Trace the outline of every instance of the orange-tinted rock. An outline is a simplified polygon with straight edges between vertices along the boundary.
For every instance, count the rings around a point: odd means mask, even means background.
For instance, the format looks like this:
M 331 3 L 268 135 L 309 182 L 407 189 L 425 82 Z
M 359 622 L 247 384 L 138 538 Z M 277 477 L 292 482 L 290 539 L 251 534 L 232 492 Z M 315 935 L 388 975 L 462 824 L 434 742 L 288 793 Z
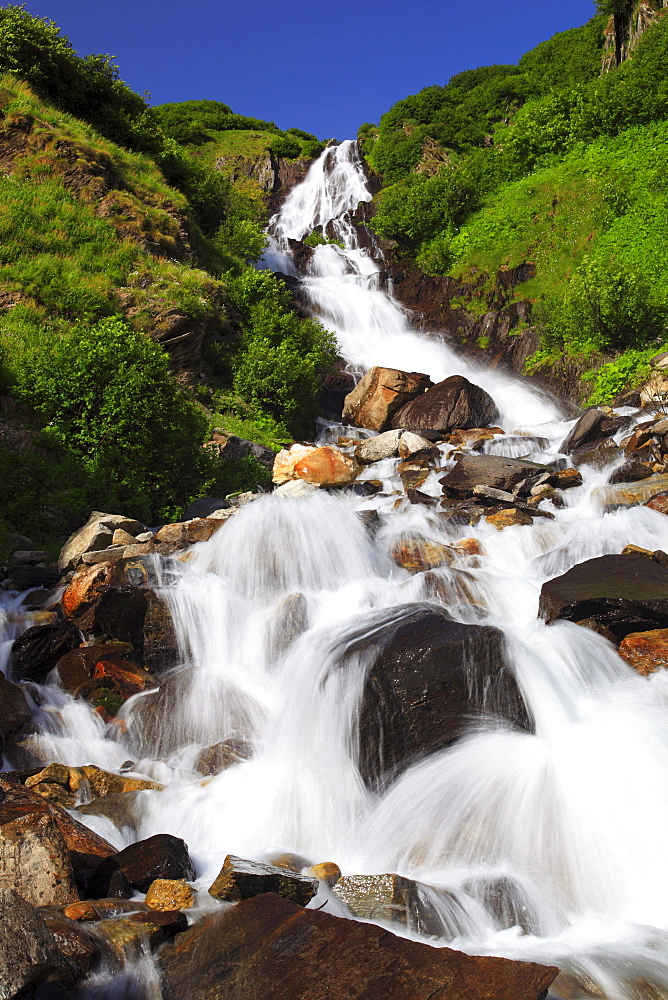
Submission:
M 65 590 L 61 599 L 61 605 L 66 616 L 71 619 L 76 619 L 86 612 L 94 603 L 103 591 L 110 584 L 113 573 L 113 568 L 110 562 L 102 562 L 90 566 L 82 565 L 78 568 L 69 584 Z
M 152 678 L 138 666 L 128 661 L 122 660 L 101 659 L 95 663 L 92 681 L 103 682 L 103 686 L 112 686 L 125 699 L 144 690 L 152 682 Z
M 507 527 L 520 525 L 524 526 L 533 524 L 531 516 L 523 511 L 513 508 L 509 508 L 493 514 L 487 515 L 485 520 L 491 524 L 498 530 L 502 530 Z
M 389 429 L 393 415 L 408 402 L 424 392 L 431 383 L 427 376 L 417 373 L 410 373 L 390 368 L 372 367 L 352 391 L 346 397 L 343 410 L 343 419 L 352 425 L 380 432 Z
M 664 514 L 668 514 L 668 491 L 663 491 L 665 492 L 658 493 L 651 497 L 644 505 L 649 508 Z
M 154 880 L 148 888 L 145 899 L 147 906 L 154 910 L 168 912 L 185 909 L 192 907 L 194 900 L 194 889 L 184 880 L 159 878 Z
M 107 660 L 115 660 L 128 654 L 132 648 L 128 643 L 106 643 L 92 646 L 83 646 L 70 651 L 60 658 L 56 666 L 63 688 L 75 696 L 79 695 L 85 690 L 93 676 L 96 662 Z
M 445 440 L 449 443 L 457 447 L 465 447 L 474 450 L 480 450 L 485 442 L 492 439 L 496 436 L 504 433 L 503 429 L 499 427 L 491 427 L 489 428 L 472 428 L 468 430 L 458 429 L 448 434 Z
M 82 901 L 82 902 L 73 903 L 65 907 L 62 912 L 64 916 L 71 920 L 78 922 L 93 921 L 98 919 L 96 910 L 90 903 Z
M 479 555 L 483 553 L 483 550 L 481 544 L 478 539 L 472 538 L 465 538 L 453 543 L 452 548 L 460 553 L 468 555 Z
M 195 543 L 208 540 L 224 523 L 223 519 L 211 518 L 199 518 L 190 521 L 164 525 L 155 535 L 152 542 L 157 551 L 166 554 L 186 547 Z
M 359 465 L 353 459 L 346 456 L 336 448 L 329 446 L 315 448 L 308 454 L 299 459 L 294 465 L 294 478 L 301 479 L 312 484 L 324 486 L 344 485 L 354 481 L 361 470 Z
M 633 667 L 641 674 L 647 675 L 661 668 L 668 668 L 668 629 L 657 629 L 651 631 L 630 633 L 623 639 L 619 647 L 619 654 Z
M 396 542 L 391 549 L 391 557 L 398 565 L 413 574 L 451 564 L 453 560 L 453 553 L 449 548 L 438 542 L 416 536 L 405 536 Z
M 338 865 L 333 862 L 324 862 L 312 866 L 309 870 L 309 874 L 325 882 L 332 888 L 338 882 L 342 874 Z
M 556 485 L 561 489 L 566 489 L 582 485 L 582 476 L 578 469 L 574 468 L 569 468 L 557 471 L 553 473 L 553 477 L 556 481 Z

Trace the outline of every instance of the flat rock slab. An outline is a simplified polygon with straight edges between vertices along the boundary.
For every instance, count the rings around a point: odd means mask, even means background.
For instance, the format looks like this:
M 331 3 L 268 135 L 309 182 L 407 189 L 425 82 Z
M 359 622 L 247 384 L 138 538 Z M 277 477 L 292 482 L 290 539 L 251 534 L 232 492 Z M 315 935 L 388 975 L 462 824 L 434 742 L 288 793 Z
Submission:
M 263 894 L 205 918 L 162 950 L 157 962 L 162 978 L 164 1000 L 192 1000 L 194 982 L 198 1000 L 338 1000 L 535 1000 L 540 999 L 558 973 L 556 968 L 489 957 L 476 957 L 403 939 L 380 927 L 331 916 L 325 912 L 305 909 L 274 894 Z
M 455 496 L 469 495 L 477 485 L 510 492 L 523 483 L 522 492 L 528 492 L 540 477 L 553 474 L 551 467 L 523 460 L 491 455 L 461 455 L 454 468 L 439 480 L 446 493 Z
M 656 495 L 668 490 L 668 474 L 661 474 L 652 476 L 639 482 L 611 484 L 597 488 L 591 495 L 601 504 L 624 506 L 632 506 L 644 503 Z
M 228 855 L 219 874 L 209 889 L 209 893 L 215 898 L 226 901 L 235 902 L 265 893 L 274 893 L 297 904 L 304 906 L 317 894 L 319 887 L 318 879 L 305 876 L 285 869 L 262 864 L 257 862 Z
M 607 555 L 588 560 L 575 566 L 564 574 L 545 583 L 541 590 L 539 613 L 548 623 L 563 617 L 576 621 L 596 616 L 596 607 L 600 605 L 600 611 L 605 611 L 605 602 L 613 600 L 625 600 L 637 605 L 641 605 L 662 616 L 668 613 L 668 568 L 651 558 L 634 553 Z

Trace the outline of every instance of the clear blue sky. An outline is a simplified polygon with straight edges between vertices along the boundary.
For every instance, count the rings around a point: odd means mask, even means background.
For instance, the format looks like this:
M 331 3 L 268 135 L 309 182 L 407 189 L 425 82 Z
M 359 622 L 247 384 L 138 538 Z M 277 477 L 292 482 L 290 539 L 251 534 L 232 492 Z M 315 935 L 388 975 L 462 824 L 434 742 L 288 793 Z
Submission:
M 56 21 L 79 53 L 110 53 L 117 57 L 121 77 L 137 91 L 151 93 L 151 104 L 203 98 L 225 101 L 235 112 L 275 121 L 282 128 L 299 127 L 323 137 L 352 138 L 361 122 L 376 121 L 394 102 L 431 84 L 442 84 L 458 71 L 494 63 L 514 63 L 527 50 L 556 32 L 583 24 L 594 14 L 593 0 L 338 0 L 26 0 L 29 12 Z

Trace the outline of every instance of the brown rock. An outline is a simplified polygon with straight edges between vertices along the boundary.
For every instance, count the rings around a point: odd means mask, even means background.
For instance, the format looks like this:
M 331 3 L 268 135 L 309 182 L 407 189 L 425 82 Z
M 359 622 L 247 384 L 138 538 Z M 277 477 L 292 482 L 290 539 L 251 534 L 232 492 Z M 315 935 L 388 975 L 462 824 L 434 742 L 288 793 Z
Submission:
M 101 956 L 101 949 L 98 943 L 82 928 L 75 922 L 63 916 L 51 913 L 44 913 L 45 924 L 52 935 L 56 946 L 62 958 L 61 968 L 59 972 L 59 977 L 65 986 L 73 986 L 87 975 Z
M 113 545 L 120 545 L 124 546 L 136 544 L 137 540 L 135 536 L 131 534 L 127 531 L 121 528 L 116 528 L 113 533 L 112 542 Z
M 323 486 L 345 485 L 355 480 L 361 470 L 360 466 L 352 459 L 346 456 L 336 448 L 327 446 L 320 448 L 316 448 L 298 460 L 294 465 L 294 477 L 313 484 Z
M 160 673 L 176 665 L 180 658 L 180 652 L 174 624 L 170 609 L 165 601 L 157 594 L 152 591 L 146 591 L 147 605 L 143 625 L 143 663 L 146 669 L 152 673 Z
M 62 960 L 51 931 L 47 927 L 42 915 L 16 891 L 0 888 L 0 1000 L 8 1000 L 27 995 L 29 991 L 61 968 Z
M 437 445 L 419 435 L 409 431 L 404 431 L 401 435 L 399 442 L 399 456 L 403 461 L 408 460 L 423 459 L 430 462 L 439 459 L 439 450 Z
M 164 786 L 154 781 L 134 778 L 107 772 L 94 765 L 86 765 L 81 769 L 89 783 L 93 796 L 104 797 L 111 794 L 118 794 L 143 790 L 161 790 Z
M 483 554 L 483 550 L 481 544 L 478 539 L 472 538 L 463 538 L 452 544 L 452 548 L 456 551 L 465 555 L 479 555 Z
M 268 892 L 275 893 L 304 907 L 318 892 L 318 880 L 291 871 L 228 855 L 219 874 L 209 889 L 209 894 L 218 899 L 235 902 Z
M 447 948 L 437 948 L 400 938 L 377 926 L 333 917 L 323 911 L 306 910 L 274 894 L 263 894 L 206 917 L 163 949 L 158 959 L 165 1000 L 192 1000 L 193 969 L 197 969 L 197 1000 L 222 1000 L 223 996 L 241 1000 L 311 1000 L 322 997 L 331 1000 L 389 1000 L 508 1000 L 540 1000 L 559 970 L 555 968 L 491 957 L 470 956 Z
M 333 862 L 325 862 L 312 866 L 309 870 L 309 874 L 322 881 L 326 882 L 331 888 L 338 882 L 341 877 L 341 871 L 338 865 Z
M 153 544 L 164 555 L 187 547 L 198 542 L 206 541 L 223 526 L 224 520 L 216 518 L 198 518 L 190 521 L 165 525 L 154 535 Z
M 57 763 L 52 763 L 36 774 L 28 777 L 25 782 L 25 788 L 31 788 L 44 782 L 53 783 L 69 787 L 69 768 L 64 765 Z
M 200 752 L 194 769 L 206 776 L 218 774 L 237 763 L 247 759 L 252 755 L 252 745 L 246 741 L 241 739 L 230 738 L 206 748 Z
M 402 484 L 405 491 L 412 490 L 416 490 L 423 485 L 429 476 L 430 468 L 425 468 L 414 465 L 409 462 L 403 463 L 402 461 L 398 469 Z
M 12 645 L 11 657 L 14 674 L 18 677 L 44 683 L 48 674 L 65 653 L 79 645 L 81 641 L 81 634 L 74 624 L 67 622 L 32 626 L 20 635 Z
M 628 425 L 628 418 L 621 416 L 612 416 L 597 408 L 593 408 L 586 411 L 578 421 L 558 448 L 560 452 L 567 454 L 586 447 L 590 449 L 597 447 L 623 427 Z
M 88 611 L 105 589 L 110 585 L 113 573 L 113 568 L 111 562 L 103 562 L 88 566 L 82 565 L 76 570 L 72 579 L 66 588 L 61 599 L 61 605 L 66 616 L 70 619 L 76 619 Z
M 195 875 L 186 844 L 183 840 L 168 834 L 158 834 L 144 840 L 133 843 L 116 854 L 103 860 L 94 872 L 88 886 L 89 895 L 99 897 L 106 896 L 113 876 L 119 871 L 131 886 L 145 893 L 156 878 L 180 880 L 193 880 Z
M 353 915 L 362 919 L 375 921 L 396 922 L 416 932 L 426 934 L 442 934 L 442 925 L 431 908 L 424 903 L 420 895 L 420 883 L 395 874 L 382 874 L 378 875 L 351 875 L 340 878 L 333 892 L 348 908 Z
M 457 498 L 471 494 L 477 485 L 510 492 L 518 488 L 522 493 L 528 493 L 538 480 L 552 478 L 553 471 L 550 467 L 524 460 L 484 454 L 478 455 L 461 455 L 453 468 L 439 480 L 446 494 Z
M 134 920 L 130 917 L 123 917 L 99 921 L 96 925 L 96 935 L 100 937 L 109 950 L 122 962 L 137 957 L 143 949 L 153 950 L 165 940 L 164 931 L 155 923 L 141 923 Z
M 22 688 L 6 679 L 0 671 L 0 753 L 5 738 L 18 732 L 22 726 L 31 721 L 31 711 Z
M 484 519 L 498 530 L 502 530 L 507 527 L 520 525 L 524 526 L 533 524 L 531 516 L 523 511 L 513 508 L 508 508 L 493 514 L 487 515 Z
M 403 536 L 392 546 L 391 555 L 396 564 L 413 574 L 451 564 L 454 558 L 452 550 L 446 546 L 433 540 L 426 539 L 416 535 Z
M 668 514 L 668 490 L 654 495 L 643 505 L 649 508 L 664 514 Z
M 153 881 L 147 890 L 145 902 L 151 909 L 159 911 L 171 911 L 191 908 L 194 901 L 194 890 L 186 881 L 160 878 Z
M 65 907 L 62 912 L 64 916 L 71 920 L 78 922 L 86 922 L 98 920 L 98 916 L 94 906 L 87 902 L 83 902 L 73 903 Z
M 661 668 L 668 668 L 668 629 L 657 629 L 652 631 L 629 633 L 622 641 L 619 647 L 619 655 L 640 674 L 647 675 Z
M 582 477 L 578 469 L 574 468 L 568 468 L 566 469 L 557 471 L 553 473 L 552 477 L 556 486 L 560 489 L 566 489 L 582 485 Z
M 472 428 L 467 430 L 459 429 L 449 433 L 445 439 L 448 443 L 457 447 L 464 447 L 476 451 L 480 451 L 486 441 L 491 440 L 496 436 L 504 434 L 503 428 L 497 427 L 491 427 L 489 428 Z
M 431 383 L 427 376 L 420 374 L 403 372 L 398 370 L 379 367 L 372 367 L 352 391 L 346 397 L 343 410 L 343 418 L 345 422 L 379 432 L 388 430 L 393 416 L 404 404 L 423 393 Z
M 620 506 L 632 506 L 644 503 L 651 498 L 668 490 L 668 474 L 658 474 L 639 482 L 615 484 L 601 487 L 594 491 L 594 495 L 601 504 L 612 504 Z
M 102 643 L 96 645 L 80 647 L 70 651 L 60 658 L 56 667 L 63 688 L 76 697 L 87 690 L 94 675 L 96 663 L 107 661 L 112 662 L 120 660 L 131 651 L 132 647 L 129 643 Z
M 402 427 L 408 430 L 432 429 L 444 434 L 457 429 L 468 429 L 485 427 L 498 418 L 498 411 L 492 397 L 481 388 L 459 374 L 448 378 L 429 389 L 423 394 L 407 403 L 392 417 L 392 426 L 397 428 Z

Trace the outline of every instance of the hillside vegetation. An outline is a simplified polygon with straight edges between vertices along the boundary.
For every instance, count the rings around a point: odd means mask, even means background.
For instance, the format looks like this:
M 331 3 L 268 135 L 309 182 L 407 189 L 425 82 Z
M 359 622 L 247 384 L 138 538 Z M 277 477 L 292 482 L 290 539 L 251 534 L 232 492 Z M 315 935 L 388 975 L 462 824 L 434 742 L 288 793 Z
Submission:
M 515 298 L 530 299 L 542 344 L 528 366 L 534 372 L 567 354 L 607 363 L 588 372 L 593 401 L 603 402 L 646 373 L 648 359 L 662 348 L 668 319 L 665 246 L 668 209 L 665 181 L 668 151 L 668 10 L 659 3 L 605 2 L 587 25 L 557 35 L 526 54 L 516 66 L 489 66 L 456 75 L 445 87 L 430 87 L 394 105 L 377 126 L 366 125 L 359 131 L 367 159 L 384 180 L 373 225 L 378 233 L 396 241 L 399 252 L 412 256 L 427 274 L 450 276 L 476 286 L 476 294 L 461 303 L 472 310 L 481 309 L 481 288 L 492 290 L 498 270 L 527 262 L 535 264 L 535 277 L 515 289 Z M 615 30 L 627 32 L 624 52 L 615 59 Z
M 149 523 L 176 515 L 193 498 L 211 491 L 217 495 L 267 482 L 267 471 L 251 457 L 235 462 L 215 461 L 202 446 L 215 425 L 274 447 L 310 429 L 322 376 L 335 359 L 333 338 L 316 323 L 298 319 L 279 280 L 252 267 L 263 251 L 266 207 L 172 136 L 165 109 L 154 112 L 121 81 L 107 57 L 78 57 L 53 23 L 32 17 L 21 6 L 0 8 L 0 204 L 0 385 L 3 419 L 0 425 L 0 530 L 20 530 L 40 542 L 65 533 L 93 508 L 123 510 Z M 257 123 L 240 122 L 222 105 L 238 127 L 221 134 L 253 136 Z M 193 129 L 200 125 L 199 102 L 186 102 Z M 311 139 L 296 138 L 287 152 L 301 155 Z M 197 137 L 200 150 L 216 139 Z M 285 136 L 273 127 L 276 143 Z

